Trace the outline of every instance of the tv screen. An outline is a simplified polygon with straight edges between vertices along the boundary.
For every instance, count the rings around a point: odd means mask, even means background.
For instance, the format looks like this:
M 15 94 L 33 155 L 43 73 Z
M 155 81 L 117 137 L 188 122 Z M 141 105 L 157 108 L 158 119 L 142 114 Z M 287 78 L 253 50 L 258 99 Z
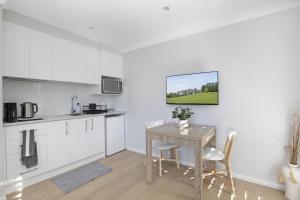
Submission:
M 211 72 L 207 72 L 187 74 L 167 76 L 166 80 L 167 84 L 166 104 L 179 104 L 184 105 L 182 104 L 207 105 L 218 105 L 218 71 L 213 71 Z

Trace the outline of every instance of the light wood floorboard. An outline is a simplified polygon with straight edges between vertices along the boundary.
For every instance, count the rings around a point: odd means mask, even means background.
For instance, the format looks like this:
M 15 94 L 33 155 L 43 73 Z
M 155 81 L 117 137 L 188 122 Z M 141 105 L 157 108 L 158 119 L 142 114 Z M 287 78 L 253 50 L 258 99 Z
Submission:
M 62 193 L 50 179 L 31 186 L 20 192 L 16 192 L 8 195 L 8 200 L 151 200 L 155 199 L 170 200 L 193 200 L 193 187 L 191 186 L 193 177 L 193 169 L 183 166 L 178 172 L 175 163 L 171 162 L 169 163 L 163 162 L 164 173 L 162 177 L 158 178 L 158 162 L 154 162 L 154 180 L 152 184 L 148 185 L 145 180 L 144 156 L 139 154 L 128 151 L 125 151 L 99 161 L 103 164 L 112 167 L 113 171 L 104 176 L 100 177 L 89 183 L 67 194 Z M 282 192 L 274 189 L 238 180 L 235 180 L 236 188 L 236 194 L 234 197 L 227 191 L 226 187 L 219 189 L 222 185 L 223 181 L 218 179 L 213 181 L 211 177 L 204 180 L 204 200 L 234 200 L 238 199 L 245 200 L 281 200 L 285 199 Z

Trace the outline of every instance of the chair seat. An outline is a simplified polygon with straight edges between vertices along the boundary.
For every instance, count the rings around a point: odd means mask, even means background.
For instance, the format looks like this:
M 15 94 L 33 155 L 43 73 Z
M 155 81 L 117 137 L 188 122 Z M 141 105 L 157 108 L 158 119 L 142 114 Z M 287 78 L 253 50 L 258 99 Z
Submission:
M 225 157 L 224 153 L 221 151 L 215 148 L 211 147 L 205 147 L 203 150 L 203 159 L 206 160 L 219 161 L 224 159 Z
M 161 144 L 154 147 L 159 150 L 166 150 L 171 149 L 177 147 L 177 145 L 173 144 Z

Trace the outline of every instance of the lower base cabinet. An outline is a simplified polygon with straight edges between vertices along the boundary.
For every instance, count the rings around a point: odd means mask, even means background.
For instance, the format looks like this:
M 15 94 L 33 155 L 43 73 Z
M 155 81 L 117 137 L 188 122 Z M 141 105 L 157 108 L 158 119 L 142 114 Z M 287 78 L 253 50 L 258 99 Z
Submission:
M 70 120 L 46 122 L 5 127 L 6 149 L 6 171 L 7 181 L 13 181 L 14 179 L 22 177 L 24 179 L 32 177 L 48 171 L 56 169 L 86 158 L 102 153 L 104 156 L 105 146 L 105 121 L 104 116 L 94 116 L 96 117 L 74 119 Z M 38 163 L 35 167 L 27 168 L 22 164 L 21 159 L 22 130 L 28 131 L 32 129 L 35 129 L 35 140 L 37 144 Z
M 88 119 L 89 125 L 88 140 L 89 154 L 91 156 L 97 154 L 104 153 L 105 151 L 105 120 L 104 116 L 98 116 L 100 117 L 96 117 Z
M 50 122 L 46 123 L 47 138 L 48 146 L 48 170 L 51 170 L 65 165 L 69 163 L 70 163 L 70 144 L 71 142 L 69 130 L 69 121 L 53 121 L 55 122 Z
M 5 129 L 6 141 L 6 164 L 7 172 L 6 170 L 7 181 L 12 182 L 16 179 L 20 178 L 25 179 L 39 174 L 47 170 L 47 143 L 46 130 L 45 123 L 39 123 L 35 124 L 25 125 L 6 127 Z M 29 168 L 26 168 L 23 164 L 22 166 L 21 157 L 22 132 L 25 131 L 35 130 L 35 140 L 37 144 L 37 149 L 38 161 L 37 165 Z
M 104 116 L 96 116 L 98 117 L 85 118 L 81 118 L 63 121 L 48 122 L 46 126 L 47 131 L 48 151 L 48 168 L 49 170 L 57 168 L 68 164 L 74 162 L 78 161 L 97 154 L 104 153 L 105 149 L 105 121 Z
M 84 118 L 85 119 L 76 119 L 70 120 L 70 125 L 71 147 L 70 152 L 71 150 L 71 161 L 74 162 L 85 158 L 88 157 L 88 119 Z

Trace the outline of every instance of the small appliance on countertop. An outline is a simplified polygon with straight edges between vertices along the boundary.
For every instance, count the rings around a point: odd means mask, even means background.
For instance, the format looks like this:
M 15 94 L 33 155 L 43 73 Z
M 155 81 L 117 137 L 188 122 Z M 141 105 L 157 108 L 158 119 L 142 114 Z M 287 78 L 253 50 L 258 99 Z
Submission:
M 39 118 L 34 116 L 38 111 L 38 105 L 36 103 L 28 102 L 23 102 L 25 103 L 21 104 L 21 117 L 19 117 L 17 121 L 19 122 L 34 121 L 38 120 L 42 120 L 44 118 Z
M 78 100 L 78 96 L 77 95 L 73 95 L 72 98 L 72 102 L 71 115 L 80 115 L 81 113 L 80 104 Z
M 3 112 L 3 122 L 5 123 L 24 122 L 29 121 L 42 120 L 43 118 L 38 117 L 34 117 L 34 114 L 37 113 L 38 109 L 38 105 L 30 102 L 23 102 L 25 103 L 21 104 L 21 117 L 18 117 L 17 114 L 17 103 L 4 103 Z
M 18 121 L 17 114 L 17 103 L 4 103 L 3 106 L 3 121 L 8 123 L 12 123 Z
M 34 118 L 34 116 L 38 111 L 38 105 L 35 103 L 27 102 L 23 102 L 25 103 L 21 104 L 21 118 L 24 119 Z
M 114 109 L 109 109 L 108 110 L 107 105 L 98 105 L 95 103 L 91 103 L 88 105 L 84 105 L 83 108 L 83 113 L 86 114 L 95 114 L 108 113 L 106 112 L 110 111 Z

